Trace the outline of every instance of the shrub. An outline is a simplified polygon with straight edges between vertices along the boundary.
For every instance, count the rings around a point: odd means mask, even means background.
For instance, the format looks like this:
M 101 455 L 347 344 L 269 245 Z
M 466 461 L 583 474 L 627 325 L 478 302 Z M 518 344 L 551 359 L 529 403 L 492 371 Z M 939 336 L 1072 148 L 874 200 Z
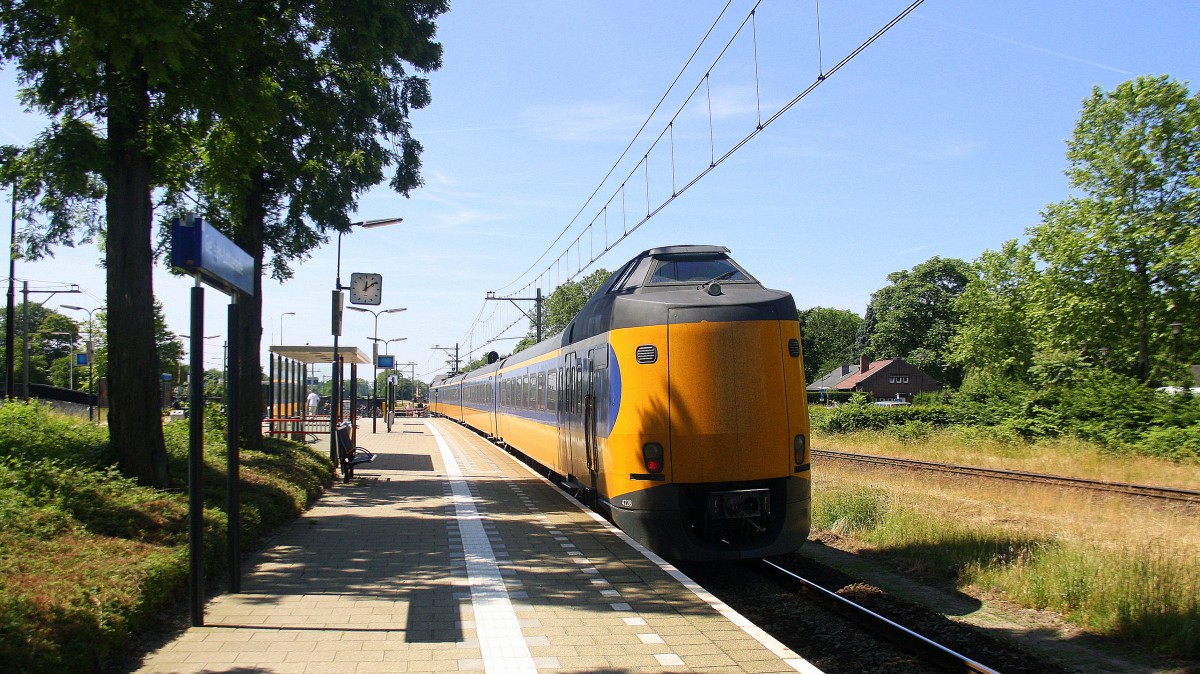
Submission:
M 107 466 L 115 462 L 116 458 L 110 447 L 107 429 L 83 420 L 51 413 L 49 407 L 35 401 L 29 402 L 10 401 L 0 406 L 0 457 L 11 456 L 29 460 L 48 458 L 63 459 L 73 464 L 92 466 Z
M 108 448 L 104 430 L 55 416 L 36 405 L 9 405 L 0 410 L 0 438 L 5 439 L 0 454 L 0 663 L 18 663 L 24 672 L 99 671 L 108 657 L 150 617 L 182 596 L 187 580 L 186 502 L 183 494 L 142 487 L 95 460 Z M 301 443 L 266 438 L 263 452 L 242 452 L 242 538 L 247 549 L 270 530 L 292 519 L 332 481 L 329 460 Z M 216 507 L 225 505 L 225 444 L 220 432 L 206 433 L 204 482 L 206 507 L 204 513 L 206 572 L 217 573 L 224 563 L 226 516 Z M 171 473 L 182 483 L 187 461 L 187 424 L 168 424 L 165 430 Z
M 867 489 L 854 490 L 837 490 L 818 495 L 814 500 L 812 519 L 813 526 L 843 534 L 852 533 L 872 529 L 880 523 L 889 511 L 886 492 Z
M 865 431 L 887 431 L 893 427 L 915 422 L 922 424 L 930 430 L 950 425 L 952 417 L 950 408 L 944 405 L 911 406 L 907 407 L 879 407 L 868 405 L 846 405 L 835 408 L 810 410 L 810 416 L 813 427 L 822 432 L 835 434 Z
M 1137 444 L 1136 449 L 1139 453 L 1155 457 L 1163 458 L 1178 462 L 1200 462 L 1200 425 L 1193 425 L 1186 427 L 1176 427 L 1156 428 L 1147 432 Z
M 934 426 L 928 422 L 918 419 L 914 419 L 889 428 L 888 433 L 894 437 L 904 442 L 914 442 L 927 439 L 934 430 Z

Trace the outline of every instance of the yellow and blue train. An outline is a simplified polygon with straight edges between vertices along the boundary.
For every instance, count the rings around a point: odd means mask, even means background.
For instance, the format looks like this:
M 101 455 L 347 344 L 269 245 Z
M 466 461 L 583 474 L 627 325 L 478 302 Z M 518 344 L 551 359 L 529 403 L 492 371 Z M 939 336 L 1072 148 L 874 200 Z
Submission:
M 674 560 L 723 560 L 769 556 L 793 551 L 807 539 L 810 521 L 809 425 L 797 311 L 789 293 L 767 289 L 731 259 L 727 248 L 715 246 L 673 246 L 646 250 L 611 275 L 564 331 L 530 348 L 471 372 L 438 377 L 430 387 L 431 411 L 462 422 L 542 466 L 635 539 L 662 556 Z

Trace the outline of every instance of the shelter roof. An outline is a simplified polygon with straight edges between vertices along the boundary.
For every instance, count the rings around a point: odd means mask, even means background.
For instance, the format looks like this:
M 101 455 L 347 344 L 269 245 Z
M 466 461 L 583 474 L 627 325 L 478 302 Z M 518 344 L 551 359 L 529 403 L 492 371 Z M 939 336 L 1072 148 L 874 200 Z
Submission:
M 333 362 L 334 346 L 316 346 L 304 345 L 300 346 L 272 345 L 270 349 L 270 353 L 308 364 L 328 364 Z M 337 350 L 346 364 L 371 364 L 371 358 L 357 347 L 343 345 L 339 345 Z

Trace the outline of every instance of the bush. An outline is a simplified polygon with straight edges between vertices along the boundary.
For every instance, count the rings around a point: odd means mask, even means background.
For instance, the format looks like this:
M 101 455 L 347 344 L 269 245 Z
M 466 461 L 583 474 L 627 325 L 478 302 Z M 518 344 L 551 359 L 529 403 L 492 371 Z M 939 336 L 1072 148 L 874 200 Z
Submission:
M 927 430 L 948 426 L 952 420 L 951 409 L 944 405 L 896 407 L 878 407 L 871 405 L 856 405 L 852 404 L 834 408 L 809 409 L 812 426 L 821 432 L 834 434 L 864 431 L 876 431 L 885 432 L 894 427 L 916 422 L 922 423 Z
M 72 464 L 99 467 L 114 464 L 117 458 L 110 448 L 107 428 L 82 420 L 51 413 L 48 406 L 35 401 L 27 402 L 10 401 L 0 406 L 0 457 L 11 456 L 33 461 L 45 458 L 55 458 L 65 460 Z
M 1200 424 L 1186 427 L 1176 427 L 1156 428 L 1149 431 L 1141 438 L 1136 447 L 1138 453 L 1179 462 L 1200 462 Z
M 812 521 L 814 527 L 846 534 L 873 529 L 884 519 L 888 511 L 888 500 L 885 492 L 867 489 L 837 490 L 820 494 L 814 501 Z
M 36 405 L 7 405 L 0 412 L 0 546 L 0 662 L 19 663 L 23 672 L 94 671 L 152 616 L 182 596 L 187 582 L 187 511 L 185 495 L 140 486 L 97 461 L 107 450 L 107 430 L 57 417 Z M 269 531 L 292 519 L 332 482 L 329 459 L 300 443 L 266 438 L 263 452 L 242 452 L 242 539 L 247 549 Z M 204 489 L 205 562 L 208 574 L 219 572 L 225 562 L 226 518 L 219 508 L 225 503 L 225 447 L 221 433 L 206 433 Z M 166 432 L 171 473 L 181 479 L 186 474 L 187 424 L 168 424 Z
M 888 433 L 899 440 L 906 442 L 912 442 L 921 441 L 927 439 L 934 430 L 934 426 L 928 422 L 917 419 L 908 421 L 901 424 L 892 426 L 888 429 Z

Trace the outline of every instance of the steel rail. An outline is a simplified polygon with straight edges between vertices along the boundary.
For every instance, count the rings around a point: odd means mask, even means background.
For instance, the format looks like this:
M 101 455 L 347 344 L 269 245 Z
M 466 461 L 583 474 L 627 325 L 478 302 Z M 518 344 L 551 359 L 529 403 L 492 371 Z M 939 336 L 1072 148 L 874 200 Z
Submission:
M 1051 484 L 1098 491 L 1122 493 L 1165 500 L 1200 503 L 1200 490 L 1156 486 L 1053 475 L 1011 470 L 985 468 L 919 460 L 877 456 L 828 450 L 812 450 L 812 456 L 845 461 L 882 465 L 908 467 L 915 469 L 1034 483 Z
M 797 584 L 821 601 L 846 617 L 879 631 L 881 635 L 903 647 L 931 660 L 941 667 L 951 671 L 972 672 L 978 674 L 999 674 L 997 671 L 900 625 L 891 620 L 853 602 L 768 560 L 761 560 L 773 573 L 784 576 L 789 582 Z

